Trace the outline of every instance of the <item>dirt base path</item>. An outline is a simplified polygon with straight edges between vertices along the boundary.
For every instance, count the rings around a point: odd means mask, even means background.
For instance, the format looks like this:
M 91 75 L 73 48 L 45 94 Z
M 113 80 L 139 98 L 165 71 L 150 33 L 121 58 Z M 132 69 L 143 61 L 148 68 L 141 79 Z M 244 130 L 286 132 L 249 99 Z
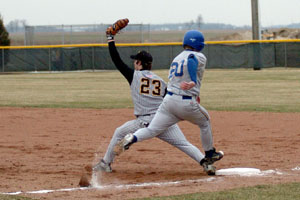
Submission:
M 79 190 L 78 185 L 84 166 L 95 162 L 95 157 L 103 157 L 115 128 L 127 121 L 133 119 L 133 109 L 94 110 L 90 109 L 50 109 L 20 108 L 0 108 L 0 189 L 0 193 L 23 191 L 20 195 L 44 199 L 124 199 L 142 197 L 173 195 L 206 191 L 213 191 L 262 184 L 273 184 L 300 181 L 300 114 L 292 113 L 233 112 L 222 112 L 210 111 L 211 115 L 215 146 L 225 152 L 225 157 L 220 161 L 216 163 L 218 169 L 241 167 L 257 168 L 263 171 L 273 170 L 273 173 L 257 176 L 207 176 L 199 165 L 180 151 L 167 144 L 155 139 L 136 144 L 128 151 L 118 157 L 113 165 L 113 173 L 99 175 L 98 180 L 103 188 Z M 179 125 L 190 142 L 197 146 L 202 150 L 198 127 L 186 122 L 181 122 Z M 28 194 L 27 191 L 54 190 L 65 189 L 74 187 L 76 191 L 56 191 L 48 193 L 34 194 Z

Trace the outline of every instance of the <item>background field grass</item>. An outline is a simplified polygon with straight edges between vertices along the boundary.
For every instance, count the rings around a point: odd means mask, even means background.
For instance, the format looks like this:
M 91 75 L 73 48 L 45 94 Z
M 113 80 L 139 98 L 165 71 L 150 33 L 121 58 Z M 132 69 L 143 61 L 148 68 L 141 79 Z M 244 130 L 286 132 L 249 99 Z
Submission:
M 184 34 L 186 30 L 179 31 L 151 31 L 150 32 L 144 31 L 142 36 L 140 31 L 133 31 L 123 32 L 126 34 L 118 34 L 118 42 L 125 43 L 155 42 L 181 42 Z M 100 43 L 106 43 L 106 36 L 105 31 L 101 32 L 72 32 L 72 34 L 67 31 L 64 34 L 64 44 L 77 44 Z M 39 33 L 35 33 L 34 38 L 34 45 L 63 44 L 62 38 L 63 32 L 41 32 Z M 223 38 L 227 36 L 236 33 L 243 34 L 248 30 L 202 30 L 205 37 L 206 41 L 219 40 L 223 40 Z M 12 46 L 19 45 L 24 45 L 24 33 L 10 33 L 11 43 Z M 250 32 L 250 30 L 247 31 Z
M 48 73 L 4 74 L 0 75 L 0 106 L 28 107 L 73 108 L 95 108 L 99 109 L 108 108 L 117 108 L 132 107 L 129 85 L 125 78 L 117 71 L 103 71 L 101 72 L 78 72 L 56 73 Z M 246 111 L 296 112 L 300 112 L 300 69 L 282 68 L 275 68 L 256 71 L 249 69 L 208 70 L 205 73 L 201 93 L 201 104 L 209 110 Z M 156 73 L 167 80 L 168 70 L 157 70 Z

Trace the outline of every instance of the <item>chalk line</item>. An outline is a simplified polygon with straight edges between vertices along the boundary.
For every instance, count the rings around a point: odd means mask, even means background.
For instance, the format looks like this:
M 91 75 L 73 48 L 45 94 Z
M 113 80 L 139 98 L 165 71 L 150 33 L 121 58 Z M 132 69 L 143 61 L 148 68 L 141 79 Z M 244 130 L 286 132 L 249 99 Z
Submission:
M 216 180 L 218 178 L 212 177 L 204 179 L 188 180 L 177 181 L 163 182 L 151 182 L 145 183 L 131 184 L 111 185 L 97 185 L 90 187 L 86 187 L 68 188 L 52 190 L 45 190 L 29 191 L 25 192 L 23 191 L 4 193 L 0 193 L 2 194 L 9 195 L 28 194 L 40 194 L 56 192 L 73 191 L 84 190 L 99 189 L 97 190 L 110 189 L 126 189 L 144 187 L 163 186 L 167 186 L 174 185 L 190 183 L 204 182 L 208 182 Z
M 244 176 L 259 176 L 272 175 L 276 174 L 278 175 L 282 175 L 283 173 L 277 170 L 268 170 L 262 171 L 258 169 L 254 168 L 229 168 L 227 169 L 221 169 L 216 171 L 216 176 L 202 179 L 188 180 L 175 181 L 163 182 L 157 182 L 139 183 L 135 184 L 107 185 L 102 185 L 98 184 L 97 177 L 98 176 L 93 174 L 91 182 L 93 186 L 89 187 L 64 188 L 62 189 L 50 190 L 24 191 L 13 192 L 3 193 L 0 192 L 0 194 L 8 195 L 31 194 L 41 194 L 57 192 L 73 191 L 84 190 L 99 189 L 97 190 L 110 189 L 126 189 L 143 187 L 166 186 L 184 184 L 190 183 L 207 182 L 215 181 L 222 178 L 217 176 L 221 176 L 235 175 Z M 299 166 L 295 168 L 291 170 L 299 170 Z

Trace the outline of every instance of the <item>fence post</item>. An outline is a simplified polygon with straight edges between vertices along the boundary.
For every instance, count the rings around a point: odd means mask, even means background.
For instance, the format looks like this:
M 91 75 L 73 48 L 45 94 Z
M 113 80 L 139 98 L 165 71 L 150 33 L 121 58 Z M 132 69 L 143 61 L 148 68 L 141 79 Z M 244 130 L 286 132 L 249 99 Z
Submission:
M 70 27 L 70 44 L 72 44 L 72 24 Z
M 286 41 L 284 44 L 285 48 L 284 47 L 285 50 L 285 54 L 284 52 L 285 58 L 285 67 L 287 67 L 287 50 L 286 43 L 287 45 Z
M 5 60 L 4 53 L 4 49 L 2 49 L 2 72 L 4 72 L 4 63 L 5 65 L 4 58 Z
M 150 33 L 150 30 L 151 28 L 149 23 L 148 26 L 148 42 L 151 42 L 150 35 L 151 37 Z
M 64 40 L 65 40 L 64 36 L 65 38 L 64 31 L 64 25 L 62 25 L 62 42 L 63 46 L 65 42 Z
M 256 70 L 261 70 L 263 63 L 262 65 L 261 50 L 261 44 L 260 42 L 258 43 L 253 43 L 253 61 L 254 61 L 253 65 L 253 69 Z
M 209 56 L 209 45 L 205 45 L 205 46 L 207 49 L 207 55 L 206 56 L 207 60 L 206 65 L 208 69 L 209 66 L 209 59 L 210 61 Z
M 94 49 L 95 49 L 93 45 L 92 50 L 92 60 L 93 72 L 95 69 L 95 53 Z
M 51 70 L 51 48 L 49 48 L 48 53 L 48 59 L 49 73 Z
M 142 28 L 143 24 L 141 24 L 140 27 L 141 40 L 140 43 L 143 43 L 143 26 Z

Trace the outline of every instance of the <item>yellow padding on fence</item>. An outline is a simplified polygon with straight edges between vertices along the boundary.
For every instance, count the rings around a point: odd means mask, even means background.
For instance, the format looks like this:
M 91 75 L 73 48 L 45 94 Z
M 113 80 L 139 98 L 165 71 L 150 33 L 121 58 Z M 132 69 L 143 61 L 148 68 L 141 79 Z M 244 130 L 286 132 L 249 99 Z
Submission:
M 24 46 L 0 46 L 0 49 L 26 49 L 45 48 L 62 48 L 83 47 L 106 47 L 109 45 L 105 43 L 99 44 L 101 43 L 96 43 L 94 44 L 77 44 L 57 45 L 44 45 Z M 283 40 L 244 40 L 224 41 L 208 41 L 204 43 L 206 44 L 233 44 L 254 43 L 277 43 L 296 42 L 300 42 L 300 39 L 287 39 Z M 127 46 L 125 47 L 132 46 L 136 47 L 141 46 L 170 46 L 174 45 L 174 46 L 178 45 L 182 45 L 182 42 L 169 42 L 167 43 L 120 43 L 115 45 L 118 46 Z

